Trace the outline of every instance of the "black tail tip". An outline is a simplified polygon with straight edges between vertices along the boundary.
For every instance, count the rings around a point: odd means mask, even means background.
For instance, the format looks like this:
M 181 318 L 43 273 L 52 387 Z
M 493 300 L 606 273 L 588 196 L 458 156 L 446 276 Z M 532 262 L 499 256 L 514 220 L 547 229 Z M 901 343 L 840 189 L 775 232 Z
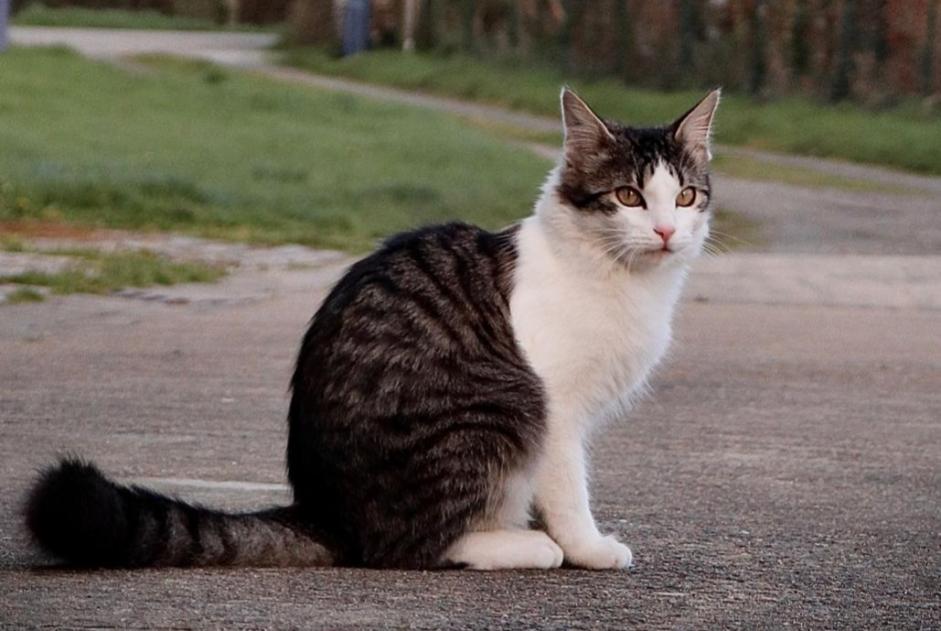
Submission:
M 68 562 L 79 565 L 113 565 L 118 559 L 112 557 L 122 548 L 120 544 L 127 534 L 126 521 L 120 488 L 105 477 L 95 465 L 73 458 L 67 458 L 42 472 L 28 495 L 25 507 L 26 526 L 36 542 L 45 551 Z

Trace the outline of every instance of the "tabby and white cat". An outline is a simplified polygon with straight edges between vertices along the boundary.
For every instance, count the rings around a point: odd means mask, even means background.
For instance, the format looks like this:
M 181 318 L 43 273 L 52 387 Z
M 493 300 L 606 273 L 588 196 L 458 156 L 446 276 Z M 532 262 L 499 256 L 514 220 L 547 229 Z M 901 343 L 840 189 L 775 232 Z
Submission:
M 664 353 L 671 338 L 671 320 L 689 262 L 702 250 L 710 219 L 709 134 L 720 93 L 712 92 L 673 124 L 662 128 L 633 128 L 600 120 L 574 92 L 563 90 L 564 156 L 547 180 L 532 217 L 495 234 L 465 224 L 450 224 L 397 235 L 348 270 L 317 311 L 302 344 L 292 382 L 287 460 L 293 505 L 250 514 L 226 514 L 109 481 L 91 464 L 67 459 L 43 473 L 28 498 L 25 521 L 39 546 L 65 561 L 81 566 L 336 565 L 411 568 L 554 568 L 565 562 L 585 568 L 624 568 L 632 563 L 631 549 L 600 531 L 589 509 L 586 445 L 598 424 L 621 415 Z M 535 516 L 545 530 L 530 529 Z

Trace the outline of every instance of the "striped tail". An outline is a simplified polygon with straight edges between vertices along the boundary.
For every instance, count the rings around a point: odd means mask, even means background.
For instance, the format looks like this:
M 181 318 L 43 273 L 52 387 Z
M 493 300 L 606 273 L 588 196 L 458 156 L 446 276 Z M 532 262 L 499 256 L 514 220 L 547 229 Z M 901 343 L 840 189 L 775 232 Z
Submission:
M 245 514 L 229 514 L 189 504 L 136 486 L 128 487 L 111 482 L 93 465 L 69 458 L 42 473 L 29 496 L 26 507 L 26 523 L 36 542 L 47 552 L 73 565 L 88 567 L 201 566 L 239 565 L 244 566 L 324 566 L 333 564 L 333 554 L 318 542 L 299 517 L 295 506 Z

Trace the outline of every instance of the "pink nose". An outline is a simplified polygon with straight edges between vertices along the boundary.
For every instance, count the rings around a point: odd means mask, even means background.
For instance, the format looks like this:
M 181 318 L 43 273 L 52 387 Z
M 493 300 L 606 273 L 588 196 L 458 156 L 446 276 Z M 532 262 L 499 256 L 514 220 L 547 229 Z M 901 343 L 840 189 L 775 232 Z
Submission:
M 670 238 L 675 232 L 675 227 L 667 225 L 663 225 L 659 226 L 656 226 L 653 228 L 654 232 L 660 236 L 663 241 L 664 245 L 666 245 Z

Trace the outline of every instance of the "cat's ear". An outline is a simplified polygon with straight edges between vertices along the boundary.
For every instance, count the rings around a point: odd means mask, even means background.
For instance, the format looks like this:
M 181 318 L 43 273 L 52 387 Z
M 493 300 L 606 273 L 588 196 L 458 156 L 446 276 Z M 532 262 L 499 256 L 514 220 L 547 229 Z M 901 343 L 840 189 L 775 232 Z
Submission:
M 614 139 L 613 135 L 603 122 L 580 97 L 567 87 L 562 89 L 561 96 L 561 106 L 564 131 L 564 149 L 567 157 L 591 155 L 599 150 L 605 143 Z
M 720 89 L 717 88 L 711 92 L 673 124 L 674 137 L 680 143 L 696 158 L 706 162 L 712 159 L 711 146 L 711 133 L 714 117 L 720 98 Z

